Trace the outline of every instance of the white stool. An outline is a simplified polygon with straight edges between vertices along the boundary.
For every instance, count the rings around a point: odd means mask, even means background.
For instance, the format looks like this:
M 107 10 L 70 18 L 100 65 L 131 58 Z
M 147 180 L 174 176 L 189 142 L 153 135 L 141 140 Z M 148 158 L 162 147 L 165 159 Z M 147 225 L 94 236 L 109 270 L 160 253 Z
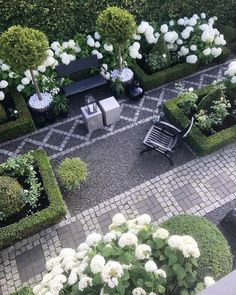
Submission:
M 104 121 L 104 125 L 106 125 L 107 126 L 112 124 L 115 123 L 120 120 L 120 117 L 121 109 L 119 104 L 113 96 L 110 97 L 105 99 L 104 99 L 98 102 L 100 108 L 102 112 Z
M 87 108 L 86 106 L 81 108 L 82 116 L 84 123 L 90 134 L 91 133 L 97 129 L 101 129 L 104 127 L 103 124 L 103 119 L 101 110 L 97 107 L 97 111 L 94 113 L 90 114 L 87 112 Z

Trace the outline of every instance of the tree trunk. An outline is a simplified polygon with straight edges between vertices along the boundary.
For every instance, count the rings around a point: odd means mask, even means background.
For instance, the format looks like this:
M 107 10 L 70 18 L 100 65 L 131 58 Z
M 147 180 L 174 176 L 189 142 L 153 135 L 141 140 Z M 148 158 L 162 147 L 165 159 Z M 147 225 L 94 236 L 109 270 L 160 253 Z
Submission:
M 119 71 L 121 74 L 122 68 L 122 59 L 121 52 L 121 48 L 119 45 L 118 50 L 118 59 Z
M 38 84 L 33 71 L 31 68 L 30 71 L 32 78 L 33 84 L 35 88 L 38 98 L 40 101 L 43 99 L 40 91 L 39 88 Z

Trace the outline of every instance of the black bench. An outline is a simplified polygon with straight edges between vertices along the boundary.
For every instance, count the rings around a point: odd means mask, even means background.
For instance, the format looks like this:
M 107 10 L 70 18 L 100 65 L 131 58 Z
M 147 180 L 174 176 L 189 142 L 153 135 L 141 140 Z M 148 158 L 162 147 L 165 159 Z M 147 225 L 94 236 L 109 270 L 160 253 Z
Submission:
M 73 74 L 77 73 L 80 71 L 97 67 L 99 63 L 98 59 L 96 55 L 93 55 L 88 57 L 79 59 L 71 62 L 68 66 L 63 64 L 56 67 L 57 75 L 59 78 L 72 75 Z M 107 84 L 107 81 L 102 75 L 98 74 L 79 81 L 76 81 L 70 84 L 63 87 L 63 90 L 67 97 L 90 89 Z

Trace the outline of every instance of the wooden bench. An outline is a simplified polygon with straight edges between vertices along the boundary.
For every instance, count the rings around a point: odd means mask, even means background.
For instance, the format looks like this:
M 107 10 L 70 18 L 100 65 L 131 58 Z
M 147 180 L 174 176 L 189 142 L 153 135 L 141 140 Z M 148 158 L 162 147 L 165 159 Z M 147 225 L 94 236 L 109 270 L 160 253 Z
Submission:
M 97 67 L 99 63 L 98 59 L 96 55 L 93 55 L 88 57 L 79 59 L 71 62 L 68 66 L 63 64 L 56 67 L 57 75 L 59 78 L 72 75 L 73 74 L 77 73 L 80 71 Z M 93 88 L 107 84 L 107 81 L 102 75 L 98 74 L 79 81 L 76 81 L 63 87 L 63 90 L 67 97 Z

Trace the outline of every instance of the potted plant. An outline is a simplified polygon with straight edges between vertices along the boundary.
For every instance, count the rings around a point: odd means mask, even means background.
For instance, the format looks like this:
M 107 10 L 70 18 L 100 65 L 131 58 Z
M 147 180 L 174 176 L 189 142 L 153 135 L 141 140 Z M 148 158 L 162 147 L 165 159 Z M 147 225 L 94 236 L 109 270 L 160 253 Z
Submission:
M 99 14 L 97 21 L 97 28 L 102 37 L 106 40 L 107 44 L 112 44 L 114 48 L 114 51 L 116 55 L 116 62 L 117 68 L 112 73 L 113 78 L 119 77 L 123 84 L 127 84 L 131 82 L 133 78 L 133 72 L 128 68 L 123 66 L 123 62 L 122 57 L 124 50 L 135 33 L 136 31 L 136 25 L 135 20 L 132 14 L 130 14 L 127 10 L 119 8 L 114 6 L 115 7 L 109 7 Z
M 43 63 L 47 56 L 47 51 L 49 47 L 49 43 L 47 38 L 45 34 L 41 31 L 30 28 L 18 26 L 12 26 L 5 32 L 0 36 L 0 55 L 3 60 L 16 72 L 23 72 L 29 70 L 32 78 L 32 82 L 35 88 L 36 94 L 32 95 L 29 100 L 29 105 L 33 110 L 40 111 L 47 111 L 52 101 L 52 94 L 45 92 L 41 93 L 38 85 L 34 70 Z
M 65 118 L 68 116 L 69 108 L 68 104 L 68 100 L 65 95 L 57 95 L 53 98 L 52 107 L 53 113 L 54 113 L 56 117 L 60 117 Z

